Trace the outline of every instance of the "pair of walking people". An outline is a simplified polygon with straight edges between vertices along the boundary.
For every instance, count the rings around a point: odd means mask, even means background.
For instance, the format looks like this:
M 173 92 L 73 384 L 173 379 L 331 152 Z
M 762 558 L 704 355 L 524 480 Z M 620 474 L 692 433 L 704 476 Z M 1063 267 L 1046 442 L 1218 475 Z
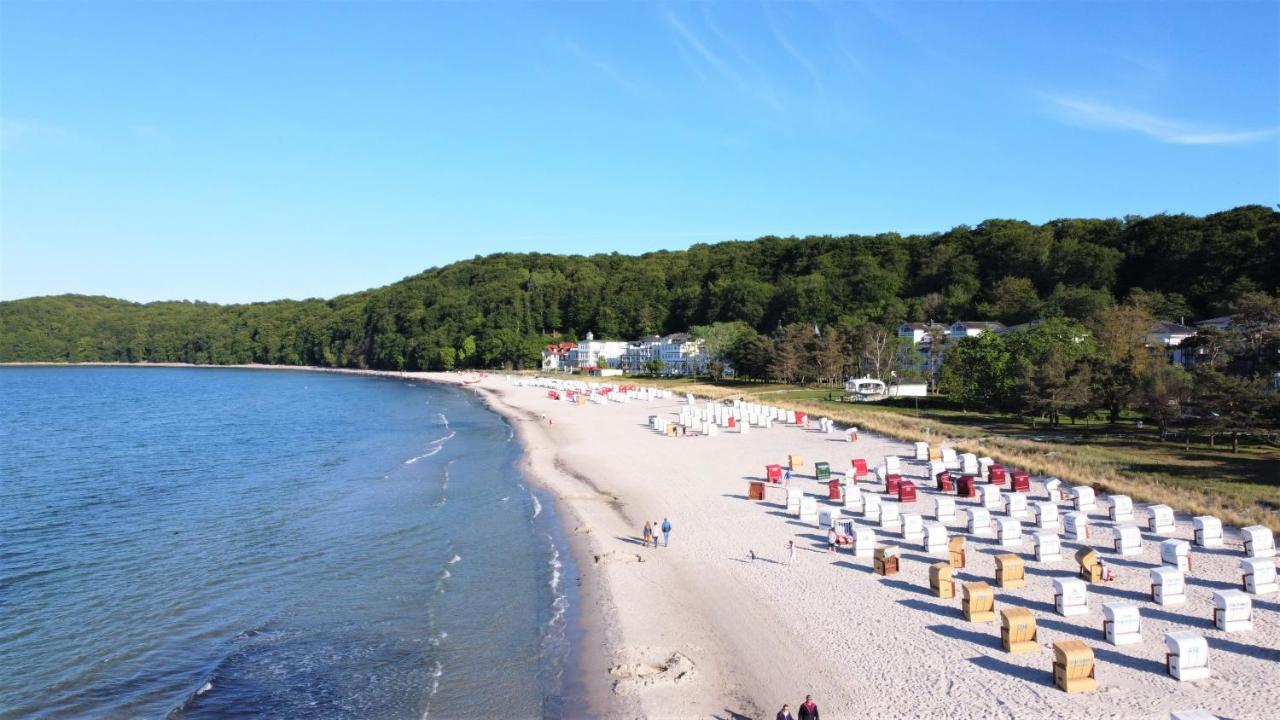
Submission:
M 665 517 L 660 526 L 655 522 L 646 522 L 643 531 L 643 545 L 647 547 L 651 544 L 657 548 L 657 532 L 660 530 L 662 534 L 663 547 L 669 546 L 669 537 L 672 527 L 670 520 Z
M 819 714 L 817 706 L 809 695 L 806 695 L 805 701 L 800 705 L 798 716 L 799 720 L 819 720 Z M 794 716 L 790 713 L 789 706 L 785 704 L 776 716 L 776 720 L 796 720 Z

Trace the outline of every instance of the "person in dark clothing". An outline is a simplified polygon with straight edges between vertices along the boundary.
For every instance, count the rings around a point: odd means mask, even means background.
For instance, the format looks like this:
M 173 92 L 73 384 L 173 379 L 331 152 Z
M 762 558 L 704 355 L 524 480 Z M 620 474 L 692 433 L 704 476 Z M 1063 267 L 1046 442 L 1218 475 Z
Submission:
M 800 706 L 799 711 L 798 720 L 819 720 L 819 712 L 817 707 L 810 695 L 806 695 L 805 701 Z
M 789 710 L 789 706 L 785 703 L 777 714 L 775 720 L 795 720 Z

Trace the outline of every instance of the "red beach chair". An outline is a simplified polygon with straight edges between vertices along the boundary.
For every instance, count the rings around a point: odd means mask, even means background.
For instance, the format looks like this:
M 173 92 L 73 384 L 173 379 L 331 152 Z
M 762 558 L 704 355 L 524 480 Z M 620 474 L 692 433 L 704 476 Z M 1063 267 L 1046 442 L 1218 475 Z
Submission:
M 993 465 L 988 468 L 988 480 L 990 484 L 1003 485 L 1006 481 L 1006 468 L 1002 465 Z
M 950 493 L 954 491 L 954 483 L 949 472 L 945 470 L 938 473 L 936 477 L 936 487 L 938 491 Z
M 890 474 L 886 476 L 886 488 L 885 492 L 888 494 L 897 494 L 902 480 L 901 475 L 895 474 Z
M 856 459 L 852 459 L 852 465 L 854 472 L 855 478 L 867 475 L 869 474 L 867 464 L 865 459 L 858 458 Z
M 841 501 L 843 497 L 842 488 L 838 479 L 833 479 L 828 482 L 829 495 L 828 499 L 832 501 Z
M 1021 470 L 1015 470 L 1012 474 L 1012 490 L 1015 492 L 1026 493 L 1030 493 L 1030 482 L 1029 473 Z
M 971 475 L 965 475 L 960 478 L 958 485 L 958 494 L 960 497 L 971 498 L 976 497 L 976 490 L 975 486 L 976 478 Z
M 780 464 L 766 465 L 766 477 L 768 482 L 777 484 L 782 482 L 782 468 Z
M 917 498 L 917 492 L 916 485 L 911 480 L 902 480 L 898 488 L 898 500 L 900 503 L 915 502 Z

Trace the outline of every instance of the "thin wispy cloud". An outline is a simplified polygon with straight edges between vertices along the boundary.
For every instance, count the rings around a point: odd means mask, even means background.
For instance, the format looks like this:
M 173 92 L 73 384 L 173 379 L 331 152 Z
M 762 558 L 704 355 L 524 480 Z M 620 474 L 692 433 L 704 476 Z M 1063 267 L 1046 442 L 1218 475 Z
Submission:
M 1275 137 L 1280 133 L 1280 126 L 1253 130 L 1225 130 L 1208 128 L 1127 108 L 1110 105 L 1093 99 L 1048 95 L 1046 99 L 1054 112 L 1061 121 L 1077 126 L 1138 132 L 1162 143 L 1186 145 L 1218 145 L 1247 144 Z
M 689 69 L 704 82 L 708 81 L 702 69 L 708 68 L 728 82 L 739 92 L 777 111 L 783 108 L 773 89 L 758 67 L 747 58 L 727 36 L 707 18 L 706 22 L 714 35 L 736 56 L 737 63 L 731 61 L 715 49 L 677 15 L 668 9 L 663 11 L 664 19 L 678 41 L 678 45 Z M 751 76 L 747 76 L 737 65 L 745 65 Z M 689 62 L 690 53 L 698 63 Z
M 63 139 L 69 137 L 69 133 L 65 128 L 45 122 L 34 120 L 6 116 L 0 118 L 0 149 L 11 151 L 18 148 L 46 141 Z
M 645 94 L 639 85 L 613 63 L 598 55 L 589 51 L 573 40 L 564 40 L 563 49 L 571 56 L 588 67 L 607 78 L 634 96 L 641 96 Z

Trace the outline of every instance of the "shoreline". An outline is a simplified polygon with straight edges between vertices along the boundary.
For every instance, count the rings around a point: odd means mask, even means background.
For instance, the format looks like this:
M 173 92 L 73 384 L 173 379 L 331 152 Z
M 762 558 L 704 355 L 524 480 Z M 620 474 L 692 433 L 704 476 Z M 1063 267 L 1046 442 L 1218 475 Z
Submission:
M 587 574 L 595 552 L 587 533 L 580 532 L 585 525 L 578 511 L 566 498 L 566 492 L 580 492 L 571 478 L 554 478 L 558 473 L 553 443 L 546 438 L 534 438 L 533 433 L 540 429 L 534 418 L 523 416 L 520 410 L 503 402 L 499 392 L 467 383 L 467 378 L 479 376 L 461 373 L 407 372 L 380 370 L 258 364 L 218 365 L 179 363 L 71 363 L 35 362 L 31 363 L 0 363 L 0 367 L 75 367 L 268 370 L 321 373 L 422 381 L 472 390 L 482 403 L 511 426 L 521 449 L 521 469 L 530 481 L 535 483 L 553 499 L 559 529 L 576 566 L 578 607 L 572 609 L 576 625 L 569 634 L 573 642 L 567 664 L 575 677 L 565 678 L 564 717 L 613 717 L 634 716 L 636 708 L 618 700 L 606 680 L 611 647 L 607 632 L 614 620 L 608 612 L 610 593 L 595 573 Z M 569 702 L 585 702 L 586 713 L 570 713 Z
M 580 649 L 576 666 L 584 691 L 585 710 L 570 717 L 769 717 L 785 701 L 794 707 L 809 692 L 830 717 L 1002 717 L 1167 718 L 1172 711 L 1199 708 L 1224 717 L 1268 718 L 1267 699 L 1280 692 L 1280 602 L 1274 594 L 1253 598 L 1253 630 L 1229 634 L 1213 628 L 1212 593 L 1239 586 L 1240 531 L 1226 527 L 1223 548 L 1193 548 L 1194 572 L 1187 575 L 1186 605 L 1166 608 L 1149 601 L 1149 568 L 1161 566 L 1159 543 L 1166 538 L 1191 539 L 1191 518 L 1178 514 L 1173 530 L 1154 534 L 1143 527 L 1138 554 L 1120 556 L 1111 548 L 1114 527 L 1101 503 L 1087 515 L 1093 534 L 1080 542 L 1063 536 L 1061 560 L 1039 560 L 1028 551 L 1035 526 L 1020 520 L 1024 540 L 1006 548 L 990 533 L 968 533 L 965 516 L 976 501 L 956 498 L 957 517 L 943 523 L 949 536 L 967 536 L 968 566 L 955 571 L 956 582 L 994 582 L 996 555 L 1015 553 L 1026 563 L 1026 586 L 995 589 L 996 611 L 1016 606 L 1033 610 L 1039 625 L 1036 652 L 1011 656 L 999 647 L 999 623 L 970 623 L 959 613 L 960 595 L 944 600 L 929 593 L 928 566 L 943 559 L 847 508 L 836 511 L 859 528 L 872 529 L 881 545 L 901 547 L 902 567 L 895 577 L 872 574 L 869 559 L 827 552 L 824 531 L 794 518 L 775 488 L 764 503 L 746 500 L 746 481 L 761 476 L 761 467 L 797 452 L 810 460 L 791 480 L 824 508 L 834 507 L 810 471 L 814 460 L 832 460 L 833 475 L 848 467 L 849 456 L 864 458 L 874 468 L 885 455 L 912 456 L 910 444 L 865 432 L 851 445 L 840 435 L 792 425 L 711 436 L 671 438 L 650 430 L 644 416 L 675 418 L 683 399 L 577 405 L 547 398 L 545 388 L 523 387 L 502 375 L 479 376 L 270 366 L 238 366 L 247 369 L 287 369 L 423 380 L 471 388 L 490 409 L 507 419 L 520 439 L 526 476 L 556 499 L 556 513 L 578 568 Z M 1068 618 L 1054 612 L 1052 580 L 1075 575 L 1074 551 L 1092 546 L 1115 571 L 1117 580 L 1088 586 L 1088 612 Z M 1213 676 L 1203 683 L 1177 682 L 1164 673 L 1164 632 L 1189 629 L 1207 639 Z M 1095 654 L 1098 690 L 1071 696 L 1054 688 L 1050 669 L 1055 641 L 1083 639 Z M 1140 606 L 1143 627 L 1141 643 L 1117 648 L 1101 639 L 1102 603 L 1121 600 Z M 640 549 L 639 525 L 668 516 L 675 527 L 670 548 Z M 921 481 L 918 500 L 901 508 L 929 517 L 940 494 Z M 1032 478 L 1029 501 L 1045 499 L 1043 478 Z M 904 475 L 922 477 L 922 466 L 904 459 Z M 866 494 L 883 493 L 875 479 L 860 482 Z M 789 562 L 782 547 L 792 541 L 798 549 L 796 563 Z

